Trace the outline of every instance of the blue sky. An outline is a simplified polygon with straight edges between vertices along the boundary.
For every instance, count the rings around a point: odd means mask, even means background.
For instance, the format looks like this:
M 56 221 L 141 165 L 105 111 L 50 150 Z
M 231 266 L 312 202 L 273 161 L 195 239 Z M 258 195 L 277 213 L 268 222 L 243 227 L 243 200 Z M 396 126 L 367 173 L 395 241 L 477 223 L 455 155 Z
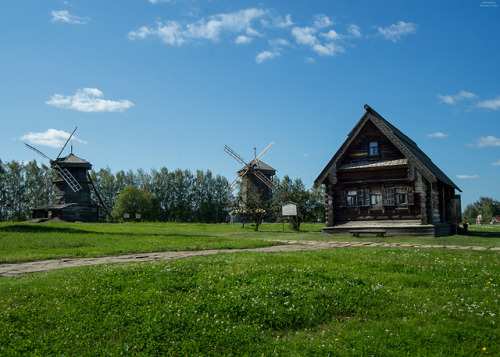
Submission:
M 241 165 L 222 151 L 226 143 L 248 161 L 273 141 L 274 145 L 262 160 L 278 170 L 276 175 L 302 179 L 308 188 L 346 138 L 348 133 L 364 113 L 363 105 L 368 104 L 412 139 L 462 190 L 463 207 L 484 195 L 500 200 L 500 1 L 469 0 L 465 1 L 339 1 L 143 0 L 128 1 L 98 0 L 5 0 L 0 3 L 0 89 L 1 103 L 0 159 L 25 161 L 40 158 L 22 144 L 24 140 L 54 158 L 68 135 L 78 125 L 73 145 L 75 154 L 91 162 L 96 170 L 109 166 L 113 171 L 160 168 L 202 169 L 226 176 L 231 182 Z

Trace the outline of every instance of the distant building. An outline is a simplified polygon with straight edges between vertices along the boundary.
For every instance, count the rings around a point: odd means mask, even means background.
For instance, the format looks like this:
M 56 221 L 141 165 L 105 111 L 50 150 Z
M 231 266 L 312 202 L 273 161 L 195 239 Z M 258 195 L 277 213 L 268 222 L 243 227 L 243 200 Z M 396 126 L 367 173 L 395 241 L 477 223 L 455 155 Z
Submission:
M 361 236 L 366 235 L 391 236 L 403 235 L 426 236 L 448 235 L 453 232 L 450 227 L 460 221 L 460 195 L 455 195 L 455 190 L 461 191 L 430 159 L 412 140 L 387 121 L 369 106 L 365 105 L 366 112 L 348 135 L 347 139 L 325 167 L 315 181 L 315 186 L 325 185 L 326 226 L 322 231 L 329 234 Z

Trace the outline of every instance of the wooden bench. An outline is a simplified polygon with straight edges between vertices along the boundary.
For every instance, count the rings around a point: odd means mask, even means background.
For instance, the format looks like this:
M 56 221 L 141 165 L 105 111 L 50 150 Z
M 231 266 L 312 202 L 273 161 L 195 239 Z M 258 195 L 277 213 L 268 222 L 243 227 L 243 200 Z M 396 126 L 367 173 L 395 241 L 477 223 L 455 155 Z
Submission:
M 365 234 L 373 236 L 374 235 L 378 237 L 384 237 L 386 230 L 378 229 L 353 229 L 355 230 L 350 230 L 349 233 L 354 237 L 359 237 L 361 233 L 362 234 Z

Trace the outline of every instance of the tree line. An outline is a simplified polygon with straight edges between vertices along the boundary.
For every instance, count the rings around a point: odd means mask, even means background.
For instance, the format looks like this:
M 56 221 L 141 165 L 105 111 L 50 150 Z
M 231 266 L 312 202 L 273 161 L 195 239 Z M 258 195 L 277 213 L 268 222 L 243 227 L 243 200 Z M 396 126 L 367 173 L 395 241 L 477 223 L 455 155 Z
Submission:
M 479 215 L 482 217 L 482 222 L 488 224 L 490 223 L 493 217 L 500 217 L 500 201 L 493 199 L 489 197 L 482 197 L 477 201 L 467 205 L 465 209 L 461 220 L 465 223 L 473 224 L 477 222 L 477 219 Z
M 25 220 L 31 217 L 31 209 L 52 202 L 54 197 L 54 190 L 51 184 L 52 176 L 52 170 L 46 165 L 38 165 L 36 161 L 32 161 L 25 163 L 14 161 L 3 163 L 0 159 L 0 221 L 20 221 Z M 46 180 L 48 185 L 43 185 Z
M 147 172 L 142 169 L 125 171 L 121 170 L 115 173 L 109 167 L 90 172 L 90 177 L 99 192 L 103 202 L 115 219 L 122 219 L 125 212 L 133 218 L 135 213 L 140 213 L 144 220 L 167 222 L 185 222 L 218 223 L 226 221 L 230 212 L 235 210 L 237 200 L 225 191 L 229 181 L 221 175 L 214 175 L 211 171 L 196 170 L 196 172 L 178 169 L 171 171 L 164 167 Z M 14 161 L 3 163 L 0 159 L 0 221 L 21 221 L 30 219 L 33 208 L 52 203 L 54 198 L 54 172 L 48 166 L 32 161 L 26 163 Z M 265 207 L 267 219 L 279 219 L 281 215 L 281 204 L 288 202 L 297 203 L 300 221 L 313 221 L 324 220 L 324 201 L 321 189 L 307 190 L 300 179 L 293 180 L 286 176 L 282 179 L 274 178 L 273 200 Z M 95 194 L 91 189 L 93 201 L 100 202 Z M 137 203 L 140 199 L 147 203 L 141 205 Z
M 197 170 L 194 174 L 189 170 L 176 169 L 170 172 L 165 166 L 159 170 L 153 169 L 149 173 L 139 168 L 135 173 L 131 170 L 125 172 L 121 170 L 114 175 L 109 168 L 89 172 L 91 178 L 98 190 L 102 199 L 108 210 L 112 210 L 116 220 L 122 218 L 124 213 L 132 214 L 141 213 L 143 219 L 167 222 L 191 222 L 214 223 L 224 221 L 230 209 L 230 197 L 226 192 L 228 182 L 226 178 L 220 175 L 215 175 L 209 170 Z M 154 198 L 149 205 L 149 209 L 146 213 L 142 207 L 125 204 L 127 197 L 130 201 L 132 195 L 136 193 L 131 190 L 123 191 L 127 186 L 142 190 L 143 199 L 147 199 L 146 193 L 151 194 Z M 128 196 L 116 204 L 121 193 Z M 97 197 L 93 197 L 97 203 Z

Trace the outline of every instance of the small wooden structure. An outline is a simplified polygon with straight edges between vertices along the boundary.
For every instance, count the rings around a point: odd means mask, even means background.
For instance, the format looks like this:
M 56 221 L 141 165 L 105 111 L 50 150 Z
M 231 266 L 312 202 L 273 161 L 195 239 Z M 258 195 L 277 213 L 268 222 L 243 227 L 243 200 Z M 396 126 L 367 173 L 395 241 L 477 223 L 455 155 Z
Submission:
M 347 139 L 313 183 L 317 187 L 324 184 L 325 192 L 326 226 L 322 232 L 338 235 L 367 236 L 395 236 L 399 235 L 428 236 L 448 235 L 456 230 L 451 227 L 461 221 L 456 208 L 460 203 L 460 196 L 455 194 L 455 190 L 461 191 L 422 151 L 417 144 L 391 124 L 370 107 L 365 105 L 366 112 L 348 135 Z
M 67 221 L 97 221 L 99 217 L 99 206 L 91 200 L 90 186 L 91 182 L 88 173 L 92 166 L 89 162 L 76 156 L 71 153 L 70 155 L 51 161 L 51 166 L 57 173 L 57 177 L 53 183 L 55 186 L 55 198 L 53 203 L 51 204 L 34 208 L 32 216 L 34 220 L 41 220 L 58 218 Z

